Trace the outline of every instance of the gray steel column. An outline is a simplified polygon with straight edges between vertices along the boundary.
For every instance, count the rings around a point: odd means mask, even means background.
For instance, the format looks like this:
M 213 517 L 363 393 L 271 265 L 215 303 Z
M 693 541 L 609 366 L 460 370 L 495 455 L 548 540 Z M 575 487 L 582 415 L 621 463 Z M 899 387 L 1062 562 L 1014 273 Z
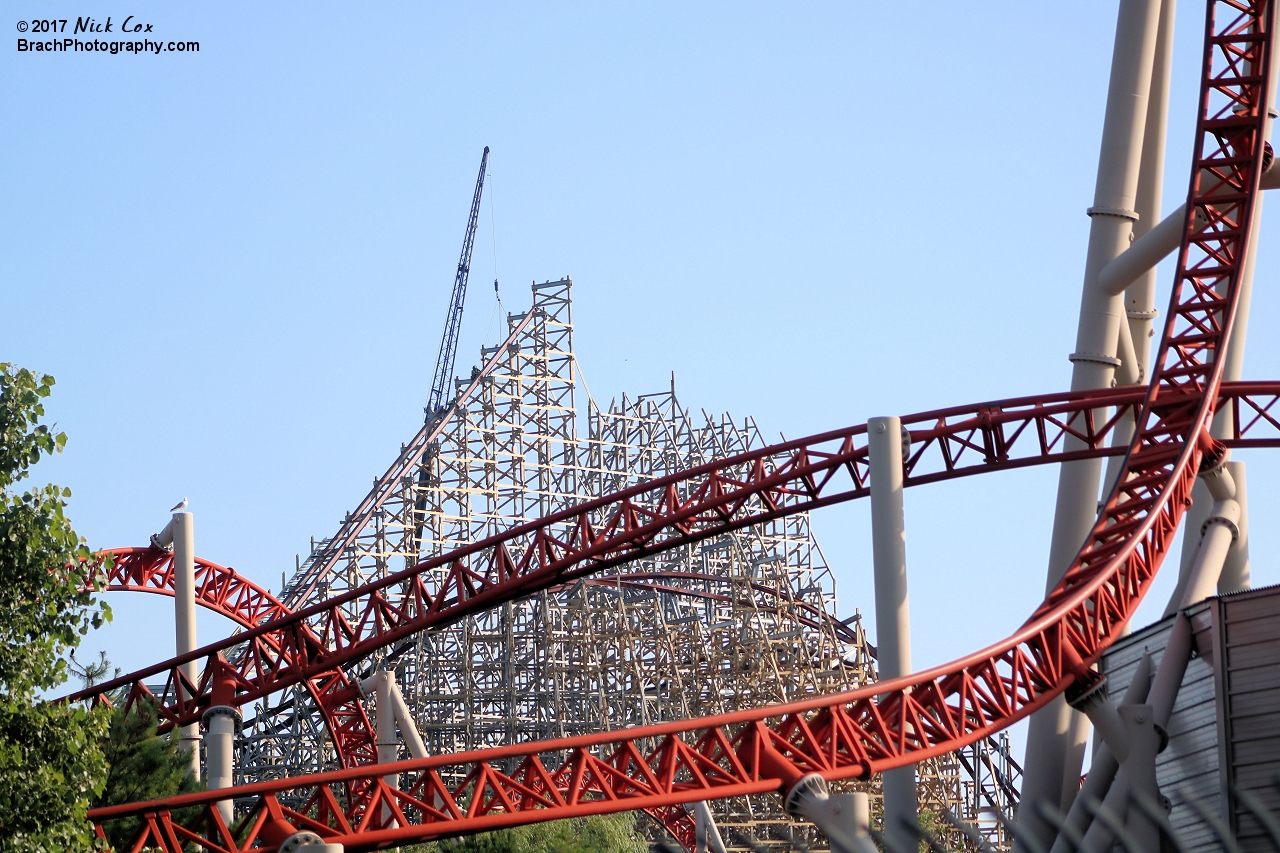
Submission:
M 1217 590 L 1220 595 L 1228 594 L 1251 588 L 1251 573 L 1248 542 L 1248 517 L 1245 463 L 1233 460 L 1226 463 L 1227 470 L 1231 475 L 1236 487 L 1235 499 L 1239 506 L 1239 515 L 1237 536 L 1231 545 L 1217 583 Z
M 1160 4 L 1159 17 L 1143 136 L 1135 205 L 1138 216 L 1132 227 L 1133 246 L 1162 222 L 1161 213 L 1173 41 L 1176 13 L 1176 0 L 1164 0 Z M 1154 260 L 1142 275 L 1128 285 L 1123 297 L 1126 319 L 1120 330 L 1120 341 L 1129 341 L 1131 356 L 1121 346 L 1116 353 L 1122 359 L 1133 358 L 1134 363 L 1126 366 L 1127 379 L 1118 377 L 1118 384 L 1145 383 L 1151 381 L 1150 354 L 1154 320 L 1158 313 L 1155 307 L 1156 270 Z M 1068 711 L 1067 752 L 1064 761 L 1059 807 L 1064 813 L 1070 809 L 1078 792 L 1089 730 L 1089 721 L 1082 713 Z M 1115 430 L 1113 445 L 1128 446 L 1136 427 L 1131 418 Z M 1111 457 L 1106 464 L 1108 477 L 1104 482 L 1105 494 L 1114 484 L 1124 457 Z M 1175 247 L 1181 242 L 1182 220 L 1178 217 Z
M 905 525 L 903 502 L 903 449 L 901 420 L 896 417 L 879 417 L 868 420 L 868 437 L 877 641 L 879 675 L 882 681 L 911 673 L 909 612 L 906 570 Z M 904 819 L 915 823 L 917 814 L 917 793 L 914 765 L 883 772 L 885 836 L 890 846 L 914 850 L 917 840 L 904 823 Z
M 1139 176 L 1160 17 L 1160 0 L 1120 0 L 1093 207 L 1089 208 L 1091 223 L 1075 352 L 1071 353 L 1073 391 L 1109 387 L 1119 362 L 1116 355 L 1120 324 L 1126 321 L 1122 295 L 1110 295 L 1097 285 L 1098 271 L 1128 248 L 1135 219 Z M 1054 587 L 1081 547 L 1095 521 L 1102 465 L 1099 459 L 1063 463 L 1061 467 L 1045 591 Z M 1071 711 L 1061 696 L 1032 716 L 1029 728 L 1022 802 L 1061 806 L 1068 757 L 1080 732 L 1072 732 Z M 1032 808 L 1019 810 L 1019 824 L 1034 841 L 1046 848 L 1053 840 L 1055 829 Z M 1026 844 L 1014 843 L 1017 853 L 1027 853 Z M 1068 451 L 1080 442 L 1068 440 Z
M 234 738 L 242 723 L 241 713 L 236 709 L 225 705 L 212 707 L 203 714 L 202 721 L 206 727 L 205 742 L 207 773 L 207 787 L 212 790 L 230 788 L 234 782 Z M 234 818 L 234 800 L 229 799 L 216 802 L 226 824 L 230 826 Z
M 833 853 L 879 853 L 869 833 L 869 807 L 866 793 L 830 793 L 827 783 L 817 774 L 809 774 L 798 780 L 785 796 L 785 808 L 788 814 L 810 820 L 827 838 Z M 912 834 L 910 846 L 891 849 L 906 851 L 917 850 L 917 840 Z
M 707 803 L 703 800 L 694 804 L 696 827 L 695 853 L 727 853 L 724 842 Z
M 193 522 L 193 513 L 183 511 L 173 513 L 171 525 L 173 548 L 173 561 L 175 580 L 175 614 L 176 654 L 180 656 L 196 649 L 197 642 L 195 591 L 195 556 Z M 196 779 L 200 779 L 199 724 L 193 723 L 179 729 L 179 747 L 189 755 L 192 771 Z M 198 663 L 193 661 L 182 665 L 183 674 L 194 684 L 198 679 Z
M 399 741 L 397 736 L 395 699 L 396 687 L 393 674 L 386 670 L 380 670 L 359 683 L 359 687 L 366 697 L 372 693 L 375 699 L 374 733 L 377 750 L 377 763 L 382 764 L 397 762 Z M 398 788 L 399 776 L 395 773 L 386 775 L 382 778 L 393 789 Z M 392 809 L 385 804 L 382 811 L 384 818 L 390 819 Z
M 1162 192 L 1168 117 L 1169 90 L 1172 65 L 1172 47 L 1176 14 L 1176 0 L 1162 0 L 1143 138 L 1135 209 L 1139 216 L 1133 227 L 1134 242 L 1149 233 L 1161 220 Z M 1149 381 L 1151 374 L 1149 362 L 1154 319 L 1157 315 L 1155 304 L 1156 272 L 1154 264 L 1125 290 L 1124 306 L 1142 381 Z M 1179 217 L 1178 238 L 1180 243 L 1182 226 Z

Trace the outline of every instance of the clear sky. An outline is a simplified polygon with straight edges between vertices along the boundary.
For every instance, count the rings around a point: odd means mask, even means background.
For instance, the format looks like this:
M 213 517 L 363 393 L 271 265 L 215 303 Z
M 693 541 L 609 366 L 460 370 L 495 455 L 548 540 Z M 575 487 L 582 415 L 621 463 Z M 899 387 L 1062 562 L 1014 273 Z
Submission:
M 596 398 L 664 389 L 673 370 L 685 405 L 755 418 L 768 435 L 800 436 L 888 415 L 1067 387 L 1117 3 L 731 4 L 92 4 L 38 3 L 41 17 L 151 23 L 155 41 L 199 41 L 199 51 L 151 55 L 17 52 L 17 21 L 34 10 L 7 3 L 9 42 L 0 61 L 0 357 L 57 377 L 50 413 L 70 437 L 66 453 L 39 473 L 73 489 L 71 519 L 94 547 L 144 544 L 183 495 L 196 515 L 198 552 L 277 590 L 310 537 L 329 535 L 420 424 L 480 151 L 494 151 L 458 365 L 463 373 L 501 326 L 489 283 L 497 273 L 508 311 L 526 307 L 529 281 L 573 276 L 577 353 Z M 938 664 L 1005 636 L 1030 613 L 1042 594 L 1056 471 L 1038 468 L 909 491 L 906 504 L 915 665 Z M 1185 2 L 1179 10 L 1165 211 L 1185 199 L 1204 6 Z M 868 507 L 844 505 L 819 512 L 814 527 L 840 581 L 841 613 L 872 612 Z M 169 603 L 116 596 L 116 623 L 89 643 L 129 669 L 169 656 L 174 645 Z M 1280 343 L 1266 333 L 1280 317 L 1269 223 L 1262 238 L 1246 376 L 1280 377 Z M 1278 460 L 1249 456 L 1255 579 L 1280 581 L 1271 529 Z M 227 630 L 210 617 L 200 624 L 205 642 Z M 1169 590 L 1168 571 L 1151 597 L 1158 611 Z

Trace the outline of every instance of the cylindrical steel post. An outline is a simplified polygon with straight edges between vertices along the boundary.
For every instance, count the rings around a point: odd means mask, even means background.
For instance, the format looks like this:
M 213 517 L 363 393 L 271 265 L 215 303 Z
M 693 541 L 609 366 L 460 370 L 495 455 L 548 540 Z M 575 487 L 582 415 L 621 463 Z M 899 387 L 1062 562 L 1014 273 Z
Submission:
M 878 853 L 869 835 L 869 812 L 865 795 L 849 794 L 831 794 L 825 781 L 818 774 L 809 774 L 797 781 L 785 796 L 785 808 L 788 814 L 808 819 L 826 836 L 834 853 Z M 916 850 L 916 840 L 913 834 L 910 846 L 891 849 Z
M 1220 596 L 1251 588 L 1251 575 L 1248 540 L 1248 514 L 1245 464 L 1240 461 L 1232 460 L 1225 463 L 1235 485 L 1235 499 L 1239 506 L 1238 534 L 1231 545 L 1217 583 L 1217 590 Z
M 1147 703 L 1151 708 L 1154 725 L 1167 729 L 1193 648 L 1192 628 L 1185 609 L 1211 594 L 1218 580 L 1239 519 L 1239 506 L 1231 497 L 1236 491 L 1229 472 L 1216 469 L 1201 477 L 1216 500 L 1208 520 L 1182 594 L 1158 669 L 1151 683 Z M 1131 794 L 1134 777 L 1122 768 L 1103 800 L 1103 806 L 1117 814 L 1121 814 Z M 1103 851 L 1109 849 L 1112 837 L 1110 829 L 1100 821 L 1094 821 L 1084 835 L 1083 851 Z
M 696 827 L 696 853 L 727 853 L 725 844 L 706 801 L 700 801 L 694 804 Z
M 222 789 L 232 787 L 234 772 L 234 735 L 241 725 L 241 715 L 237 709 L 224 705 L 217 705 L 204 713 L 202 720 L 206 728 L 205 743 L 206 755 L 207 785 L 209 789 Z M 217 806 L 228 826 L 234 821 L 234 802 L 229 799 L 217 802 Z
M 361 690 L 367 695 L 372 693 L 375 698 L 374 732 L 377 749 L 377 760 L 379 764 L 397 762 L 399 741 L 397 736 L 395 699 L 396 687 L 391 671 L 381 670 L 360 682 Z M 398 788 L 399 779 L 398 774 L 389 774 L 383 777 L 385 782 L 393 789 Z M 383 819 L 391 819 L 391 807 L 383 805 Z
M 1119 363 L 1115 356 L 1120 324 L 1126 321 L 1122 296 L 1106 294 L 1097 284 L 1099 270 L 1129 247 L 1136 214 L 1137 190 L 1160 16 L 1160 0 L 1120 0 L 1094 200 L 1089 212 L 1091 223 L 1075 352 L 1071 353 L 1073 390 L 1109 387 Z M 1079 726 L 1073 727 L 1070 709 L 1061 697 L 1033 715 L 1029 727 L 1022 803 L 1044 802 L 1060 809 L 1069 755 L 1074 756 Z M 1054 587 L 1084 542 L 1096 518 L 1101 469 L 1099 459 L 1065 463 L 1061 466 L 1046 588 Z M 1033 841 L 1046 848 L 1054 838 L 1054 827 L 1034 807 L 1019 810 L 1019 825 Z M 1069 439 L 1065 450 L 1075 449 L 1080 442 Z M 1015 843 L 1017 853 L 1026 853 L 1026 844 Z
M 906 570 L 905 525 L 903 502 L 903 449 L 901 420 L 896 417 L 879 417 L 868 420 L 868 454 L 869 458 L 877 641 L 879 675 L 883 680 L 911 673 L 909 612 Z M 903 821 L 916 821 L 917 795 L 914 765 L 884 772 L 883 779 L 886 838 L 891 845 L 913 850 L 917 840 Z
M 377 680 L 375 684 L 376 696 L 376 708 L 375 731 L 379 763 L 394 763 L 398 757 L 398 740 L 394 714 L 394 701 L 392 697 L 392 685 L 390 673 L 383 671 L 376 676 Z M 388 776 L 385 780 L 390 784 L 396 784 L 397 776 Z
M 1067 813 L 1066 822 L 1067 831 L 1059 832 L 1049 853 L 1070 853 L 1073 846 L 1068 838 L 1084 833 L 1089 827 L 1091 818 L 1084 805 L 1105 797 L 1119 770 L 1119 763 L 1105 743 L 1100 743 L 1093 756 L 1089 772 Z M 1146 701 L 1151 686 L 1152 662 L 1150 656 L 1144 653 L 1121 700 L 1121 705 L 1137 705 Z
M 195 599 L 195 558 L 193 514 L 185 511 L 173 513 L 171 525 L 173 544 L 173 554 L 175 602 L 176 655 L 183 655 L 197 648 L 196 606 Z M 179 728 L 179 746 L 189 755 L 193 774 L 198 779 L 200 775 L 199 741 L 199 725 L 194 723 Z M 198 664 L 193 661 L 182 665 L 184 676 L 194 684 L 198 681 Z
M 1162 220 L 1161 213 L 1174 29 L 1176 14 L 1176 0 L 1162 0 L 1147 108 L 1135 208 L 1139 216 L 1132 229 L 1135 242 L 1155 228 Z M 1150 379 L 1149 356 L 1155 310 L 1156 269 L 1153 265 L 1126 289 L 1124 305 L 1139 370 L 1144 381 Z M 1181 217 L 1177 230 L 1177 242 L 1181 243 Z

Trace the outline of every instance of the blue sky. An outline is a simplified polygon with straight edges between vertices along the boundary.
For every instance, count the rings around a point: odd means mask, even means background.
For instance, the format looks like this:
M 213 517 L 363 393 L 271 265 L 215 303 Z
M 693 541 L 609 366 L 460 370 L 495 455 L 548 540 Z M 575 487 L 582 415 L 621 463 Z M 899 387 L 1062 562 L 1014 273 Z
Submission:
M 663 389 L 673 369 L 685 405 L 754 417 L 767 434 L 796 437 L 892 414 L 1066 388 L 1117 4 L 859 4 L 542 4 L 144 4 L 79 7 L 41 3 L 42 17 L 134 17 L 154 25 L 154 38 L 200 41 L 200 52 L 150 56 L 17 53 L 15 23 L 29 11 L 10 3 L 0 136 L 0 357 L 57 377 L 50 413 L 70 437 L 66 453 L 39 473 L 73 489 L 71 517 L 93 547 L 143 544 L 184 494 L 196 514 L 198 551 L 275 589 L 311 537 L 329 534 L 419 425 L 481 148 L 494 151 L 458 365 L 463 373 L 499 326 L 489 282 L 497 271 L 508 311 L 527 305 L 529 281 L 573 276 L 577 353 L 596 398 Z M 1056 472 L 1041 468 L 916 489 L 906 496 L 915 666 L 938 664 L 1005 636 L 1030 613 L 1042 595 Z M 1185 198 L 1204 8 L 1188 2 L 1179 9 L 1165 210 Z M 859 606 L 873 624 L 868 507 L 844 506 L 818 512 L 814 527 L 839 578 L 842 613 Z M 129 669 L 169 656 L 173 640 L 168 602 L 115 597 L 116 623 L 89 642 Z M 1246 377 L 1279 376 L 1280 348 L 1265 332 L 1280 317 L 1267 224 L 1262 238 Z M 1280 580 L 1270 527 L 1277 462 L 1256 454 L 1250 464 L 1254 576 L 1260 584 Z M 201 623 L 202 641 L 226 631 L 212 616 Z M 1166 571 L 1151 599 L 1159 610 L 1171 583 Z

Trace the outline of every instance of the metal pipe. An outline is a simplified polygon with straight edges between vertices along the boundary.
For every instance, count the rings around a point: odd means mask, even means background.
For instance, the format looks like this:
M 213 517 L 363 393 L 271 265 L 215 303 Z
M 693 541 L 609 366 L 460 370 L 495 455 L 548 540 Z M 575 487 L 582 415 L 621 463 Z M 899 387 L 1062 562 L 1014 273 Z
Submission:
M 1198 553 L 1191 570 L 1155 677 L 1152 682 L 1148 700 L 1154 725 L 1166 730 L 1192 653 L 1193 632 L 1186 608 L 1211 594 L 1217 583 L 1235 527 L 1233 516 L 1238 519 L 1239 508 L 1232 497 L 1236 489 L 1228 471 L 1222 465 L 1200 478 L 1217 501 L 1202 536 Z M 1146 768 L 1136 768 L 1132 771 L 1120 770 L 1102 802 L 1104 807 L 1123 817 L 1133 790 L 1133 773 L 1146 773 Z M 1109 848 L 1113 833 L 1102 821 L 1094 821 L 1085 833 L 1081 851 L 1103 851 Z
M 878 853 L 869 835 L 869 810 L 865 794 L 830 794 L 826 781 L 819 774 L 810 774 L 803 777 L 792 786 L 785 799 L 785 808 L 788 814 L 809 819 L 828 839 L 833 853 Z M 912 844 L 903 850 L 916 850 L 916 843 L 913 836 Z
M 1226 463 L 1236 487 L 1235 499 L 1239 506 L 1239 518 L 1237 522 L 1237 534 L 1229 550 L 1221 573 L 1218 580 L 1217 589 L 1219 596 L 1251 588 L 1251 575 L 1248 540 L 1248 517 L 1245 463 L 1233 460 Z
M 724 842 L 707 803 L 699 800 L 694 806 L 696 825 L 696 853 L 705 853 L 709 850 L 713 853 L 727 853 Z
M 1127 321 L 1121 296 L 1108 294 L 1096 285 L 1103 267 L 1129 248 L 1133 225 L 1138 216 L 1135 206 L 1161 10 L 1160 0 L 1120 0 L 1093 207 L 1088 210 L 1091 220 L 1075 352 L 1071 353 L 1073 391 L 1109 387 L 1119 362 L 1115 356 L 1120 324 Z M 1069 755 L 1084 733 L 1073 727 L 1069 708 L 1061 696 L 1030 717 L 1022 802 L 1042 801 L 1058 806 L 1063 802 Z M 1061 467 L 1045 588 L 1052 590 L 1086 539 L 1095 520 L 1102 465 L 1096 459 L 1064 463 Z M 1053 826 L 1031 808 L 1019 814 L 1019 823 L 1034 846 L 1048 847 L 1055 835 Z M 1016 841 L 1015 853 L 1026 853 L 1030 848 L 1026 842 Z M 1066 450 L 1078 449 L 1083 443 L 1069 438 Z
M 205 712 L 202 721 L 206 728 L 205 740 L 207 783 L 208 789 L 222 789 L 231 787 L 234 783 L 234 738 L 242 723 L 241 714 L 236 708 L 219 704 Z M 234 817 L 234 800 L 229 799 L 216 802 L 226 824 L 230 827 Z
M 1168 618 L 1176 612 L 1181 602 L 1200 547 L 1200 538 L 1197 534 L 1207 520 L 1213 503 L 1212 498 L 1203 482 L 1198 477 L 1191 493 L 1192 504 L 1185 513 L 1183 523 L 1183 537 L 1179 563 L 1178 579 L 1161 617 Z
M 1116 370 L 1115 385 L 1126 386 L 1139 384 L 1144 380 L 1143 367 L 1131 336 L 1129 323 L 1122 323 L 1119 328 L 1117 355 L 1120 363 Z M 1135 423 L 1133 415 L 1127 411 L 1113 430 L 1111 441 L 1111 447 L 1128 447 L 1134 433 Z M 1108 457 L 1102 495 L 1109 495 L 1113 488 L 1125 461 L 1125 456 L 1118 455 Z
M 411 712 L 393 676 L 388 672 L 388 681 L 390 685 L 390 695 L 394 717 L 401 736 L 412 758 L 418 759 L 427 757 L 428 753 Z
M 1241 506 L 1235 498 L 1238 493 L 1238 486 L 1231 472 L 1230 462 L 1224 459 L 1217 467 L 1201 474 L 1193 491 L 1193 503 L 1185 523 L 1182 557 L 1178 582 L 1165 609 L 1164 618 L 1210 595 L 1214 586 L 1218 583 L 1225 565 L 1226 555 L 1222 555 L 1222 562 L 1208 574 L 1203 564 L 1206 559 L 1218 560 L 1217 550 L 1225 548 L 1228 552 L 1240 538 Z M 1206 547 L 1206 535 L 1214 534 Z
M 1239 505 L 1235 500 L 1229 499 L 1215 503 L 1208 520 L 1204 523 L 1201 544 L 1186 587 L 1179 609 L 1185 608 L 1214 594 L 1228 552 L 1234 540 L 1238 537 Z
M 1153 721 L 1153 708 L 1148 705 L 1127 705 L 1119 708 L 1118 715 L 1125 729 L 1125 735 L 1129 748 L 1129 755 L 1121 764 L 1131 793 L 1144 800 L 1155 801 L 1159 796 L 1155 765 L 1162 738 Z M 1159 828 L 1140 810 L 1129 810 L 1125 829 L 1138 843 L 1139 850 L 1147 851 L 1159 850 Z
M 373 694 L 375 698 L 375 708 L 374 731 L 379 764 L 392 763 L 398 760 L 399 740 L 397 736 L 393 692 L 395 686 L 390 673 L 385 670 L 380 670 L 359 683 L 365 695 Z M 388 785 L 398 786 L 398 775 L 392 774 L 384 777 Z
M 1089 772 L 1079 790 L 1067 813 L 1064 826 L 1053 843 L 1050 853 L 1071 853 L 1072 845 L 1069 836 L 1082 834 L 1088 829 L 1091 818 L 1085 804 L 1101 799 L 1106 795 L 1117 774 L 1119 763 L 1107 745 L 1103 742 L 1095 752 Z M 1122 705 L 1142 704 L 1146 701 L 1151 687 L 1152 663 L 1149 654 L 1144 654 L 1135 670 L 1134 675 L 1121 701 Z
M 176 655 L 183 655 L 198 648 L 197 637 L 195 591 L 195 556 L 193 522 L 193 513 L 183 511 L 173 513 L 169 527 L 172 535 L 175 597 L 175 617 Z M 193 723 L 179 728 L 179 748 L 188 754 L 193 775 L 196 779 L 200 779 L 199 724 Z M 192 661 L 180 666 L 185 676 L 193 685 L 198 682 L 198 663 Z M 191 698 L 190 693 L 179 686 L 187 698 Z
M 1185 204 L 1175 209 L 1142 236 L 1136 238 L 1126 250 L 1107 263 L 1098 273 L 1097 285 L 1106 295 L 1115 295 L 1125 291 L 1149 273 L 1153 273 L 1156 265 L 1180 247 L 1186 212 Z M 1260 189 L 1267 190 L 1280 188 L 1280 169 L 1273 163 L 1260 179 Z M 1256 240 L 1250 244 L 1241 281 L 1250 280 Z M 1237 307 L 1237 318 L 1244 317 L 1245 323 L 1236 322 L 1237 326 L 1247 325 L 1247 299 Z M 1260 216 L 1262 196 L 1258 196 L 1254 207 L 1255 215 Z M 1239 314 L 1242 307 L 1245 314 Z M 1135 234 L 1138 229 L 1135 223 Z
M 1097 285 L 1102 292 L 1108 295 L 1119 295 L 1144 275 L 1153 270 L 1159 262 L 1179 248 L 1186 214 L 1185 204 L 1178 207 L 1142 236 L 1134 240 L 1128 249 L 1107 263 L 1098 274 Z
M 909 612 L 906 568 L 905 527 L 903 500 L 903 446 L 901 420 L 895 416 L 868 419 L 868 440 L 878 661 L 880 678 L 888 679 L 911 673 Z M 918 803 L 914 765 L 883 772 L 885 836 L 891 847 L 913 850 L 917 840 L 904 821 L 915 823 Z
M 1143 145 L 1135 209 L 1140 216 L 1133 229 L 1134 242 L 1143 238 L 1160 220 L 1168 115 L 1169 92 L 1172 68 L 1174 27 L 1176 16 L 1176 0 L 1162 0 L 1143 140 Z M 1148 368 L 1153 322 L 1155 315 L 1155 272 L 1154 268 L 1146 271 L 1126 289 L 1124 300 L 1127 320 L 1121 327 L 1128 327 L 1135 350 L 1137 372 L 1145 379 L 1151 372 Z
M 1092 688 L 1079 697 L 1068 701 L 1072 708 L 1086 715 L 1103 741 L 1117 761 L 1123 765 L 1129 754 L 1129 746 L 1125 725 L 1115 705 L 1110 702 L 1106 694 L 1106 680 L 1099 677 Z

